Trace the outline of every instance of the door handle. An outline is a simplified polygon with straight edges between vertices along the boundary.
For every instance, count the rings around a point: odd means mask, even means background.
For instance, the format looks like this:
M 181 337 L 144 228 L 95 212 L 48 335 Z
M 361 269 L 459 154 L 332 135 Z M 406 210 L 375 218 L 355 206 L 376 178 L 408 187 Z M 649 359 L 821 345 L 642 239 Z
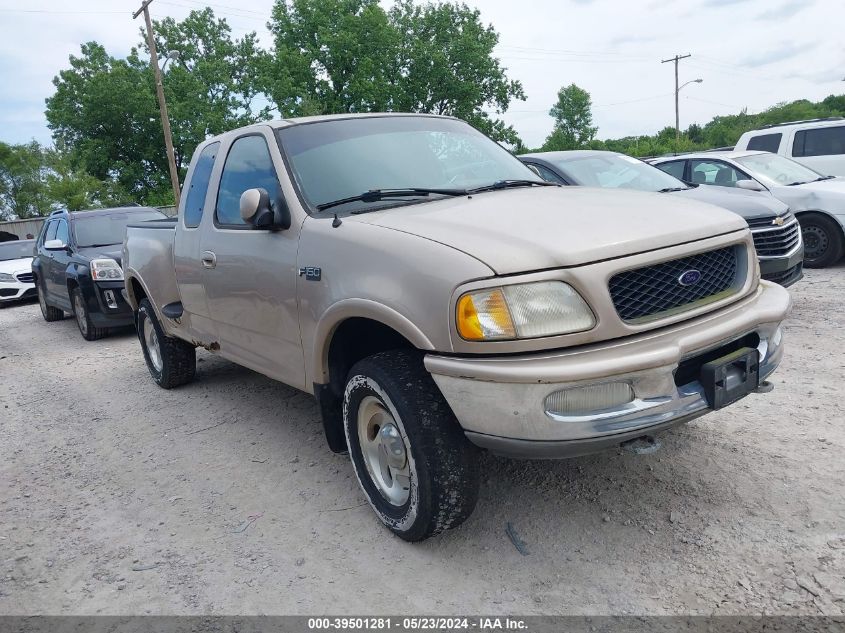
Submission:
M 204 267 L 210 269 L 215 268 L 217 260 L 214 252 L 208 251 L 204 251 L 201 256 L 201 260 Z

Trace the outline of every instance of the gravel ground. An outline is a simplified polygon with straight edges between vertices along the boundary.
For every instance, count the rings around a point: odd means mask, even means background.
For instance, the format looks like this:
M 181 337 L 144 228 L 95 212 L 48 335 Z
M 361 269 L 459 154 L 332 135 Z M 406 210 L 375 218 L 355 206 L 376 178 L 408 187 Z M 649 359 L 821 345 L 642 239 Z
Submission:
M 617 451 L 561 462 L 520 462 L 485 456 L 481 496 L 475 514 L 460 528 L 418 545 L 408 545 L 380 527 L 359 491 L 347 458 L 328 452 L 312 398 L 201 351 L 196 383 L 167 393 L 150 380 L 135 337 L 127 332 L 91 344 L 82 340 L 72 319 L 47 324 L 34 303 L 0 310 L 0 614 L 338 614 L 385 613 L 654 614 L 845 613 L 845 415 L 842 398 L 845 369 L 845 265 L 833 269 L 809 272 L 793 291 L 796 307 L 786 327 L 787 355 L 770 394 L 756 395 L 662 436 L 662 450 L 647 456 Z M 504 532 L 510 522 L 529 551 L 521 556 Z

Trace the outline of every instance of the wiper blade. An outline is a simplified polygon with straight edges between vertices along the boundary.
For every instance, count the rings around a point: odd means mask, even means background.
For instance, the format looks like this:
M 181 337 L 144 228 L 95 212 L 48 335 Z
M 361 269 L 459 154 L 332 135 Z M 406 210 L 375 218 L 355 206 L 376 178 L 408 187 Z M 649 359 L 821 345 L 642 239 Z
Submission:
M 368 203 L 376 202 L 388 198 L 394 198 L 418 196 L 424 197 L 433 194 L 437 195 L 454 196 L 466 195 L 468 192 L 464 189 L 430 188 L 408 188 L 400 189 L 376 189 L 367 191 L 360 194 L 324 203 L 317 205 L 316 208 L 321 211 L 352 202 L 358 201 Z
M 81 246 L 81 248 L 99 248 L 109 246 L 116 246 L 120 244 L 121 243 L 107 243 L 103 244 L 94 244 L 85 246 Z
M 796 186 L 800 185 L 807 184 L 808 181 L 797 181 L 795 182 L 790 183 L 786 186 Z
M 829 175 L 823 175 L 815 180 L 815 182 L 828 180 L 831 179 L 835 178 L 835 176 Z
M 690 189 L 693 187 L 666 187 L 668 188 L 664 188 L 657 191 L 659 193 L 665 193 L 681 191 L 685 191 Z
M 553 186 L 558 187 L 558 184 L 545 181 L 539 181 L 524 179 L 510 179 L 497 181 L 491 184 L 477 187 L 467 190 L 466 193 L 476 193 L 518 187 L 531 186 L 535 185 L 540 186 Z

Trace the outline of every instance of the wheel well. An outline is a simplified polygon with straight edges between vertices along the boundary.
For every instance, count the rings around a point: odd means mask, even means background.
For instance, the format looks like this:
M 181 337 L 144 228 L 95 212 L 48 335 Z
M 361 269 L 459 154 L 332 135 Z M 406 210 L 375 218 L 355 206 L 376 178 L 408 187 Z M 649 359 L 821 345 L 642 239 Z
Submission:
M 335 330 L 329 345 L 328 360 L 329 380 L 328 384 L 315 384 L 314 389 L 324 426 L 327 441 L 331 450 L 340 453 L 347 450 L 342 417 L 342 400 L 347 375 L 355 363 L 367 357 L 380 352 L 397 349 L 415 349 L 412 343 L 397 331 L 380 322 L 365 318 L 351 318 L 342 322 Z
M 130 280 L 130 287 L 132 295 L 134 298 L 136 305 L 140 303 L 141 300 L 147 297 L 147 295 L 142 285 L 136 278 L 132 277 Z
M 73 289 L 79 287 L 79 284 L 77 280 L 73 278 L 68 278 L 66 283 L 69 297 L 73 290 Z
M 380 322 L 365 318 L 350 318 L 341 323 L 332 336 L 328 354 L 329 383 L 334 393 L 339 396 L 343 394 L 347 374 L 355 363 L 367 357 L 380 352 L 396 349 L 413 349 L 414 347 L 405 337 L 390 327 Z

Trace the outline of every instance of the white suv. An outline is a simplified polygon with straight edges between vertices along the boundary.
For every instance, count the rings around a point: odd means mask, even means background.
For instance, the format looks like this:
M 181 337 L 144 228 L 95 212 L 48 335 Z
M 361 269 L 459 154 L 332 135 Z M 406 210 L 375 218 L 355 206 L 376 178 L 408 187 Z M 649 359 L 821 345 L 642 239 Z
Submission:
M 756 150 L 772 152 L 787 157 L 804 164 L 822 174 L 845 177 L 845 118 L 841 117 L 809 120 L 772 125 L 743 134 L 736 145 L 734 150 Z

